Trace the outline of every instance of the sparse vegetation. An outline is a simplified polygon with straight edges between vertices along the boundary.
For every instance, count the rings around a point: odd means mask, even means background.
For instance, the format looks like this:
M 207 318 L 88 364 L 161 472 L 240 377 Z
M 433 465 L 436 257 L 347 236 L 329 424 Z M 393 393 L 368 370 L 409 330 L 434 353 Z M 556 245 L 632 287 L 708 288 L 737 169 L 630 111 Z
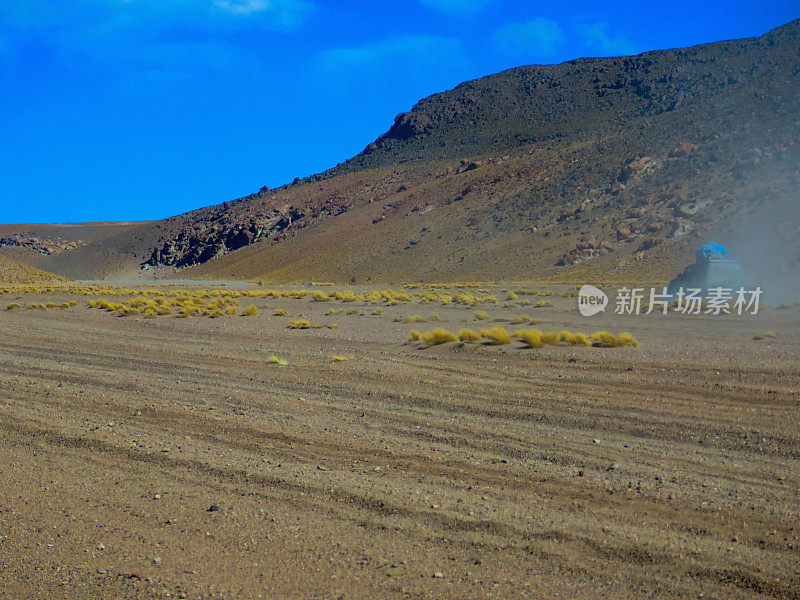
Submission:
M 273 355 L 272 355 L 267 358 L 266 362 L 271 364 L 275 364 L 281 366 L 286 366 L 289 362 L 286 360 Z
M 599 332 L 592 333 L 590 337 L 592 341 L 593 346 L 610 348 L 611 347 L 638 346 L 639 342 L 630 334 L 624 332 L 617 336 L 614 335 L 607 331 L 597 331 Z
M 411 330 L 408 337 L 408 341 L 421 341 L 421 333 L 417 330 Z
M 297 320 L 289 322 L 288 328 L 293 329 L 307 329 L 311 328 L 309 321 L 305 320 Z
M 541 348 L 545 345 L 542 339 L 542 332 L 536 329 L 529 328 L 531 329 L 521 329 L 513 332 L 513 336 L 521 340 L 528 348 Z
M 777 338 L 777 335 L 772 331 L 768 331 L 763 334 L 758 334 L 753 337 L 754 340 L 773 339 Z
M 446 343 L 457 341 L 456 336 L 450 332 L 442 328 L 436 328 L 432 330 L 422 333 L 420 338 L 425 348 Z
M 277 316 L 288 316 L 289 312 L 284 309 L 279 308 L 275 311 L 274 315 Z
M 542 343 L 552 345 L 558 344 L 559 340 L 559 334 L 556 332 L 543 332 L 541 335 Z
M 575 333 L 565 330 L 560 333 L 560 341 L 569 344 L 574 345 L 578 345 L 591 346 L 591 342 L 589 338 L 584 334 L 580 333 Z
M 254 305 L 250 305 L 242 311 L 241 316 L 258 316 L 259 312 L 256 306 Z
M 459 340 L 466 343 L 475 343 L 481 341 L 481 336 L 473 330 L 468 328 L 463 328 L 459 333 Z
M 491 345 L 502 345 L 511 343 L 511 339 L 505 328 L 498 326 L 488 329 L 483 329 L 480 333 L 482 337 L 487 338 Z
M 489 320 L 489 316 L 485 311 L 479 310 L 474 313 L 474 319 L 477 320 Z

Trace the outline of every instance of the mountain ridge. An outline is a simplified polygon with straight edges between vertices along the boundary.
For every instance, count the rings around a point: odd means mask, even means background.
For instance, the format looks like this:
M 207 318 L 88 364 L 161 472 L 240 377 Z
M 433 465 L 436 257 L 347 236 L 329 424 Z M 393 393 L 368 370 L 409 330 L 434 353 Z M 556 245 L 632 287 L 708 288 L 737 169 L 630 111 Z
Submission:
M 696 246 L 711 235 L 728 242 L 734 251 L 749 253 L 747 222 L 767 228 L 776 211 L 793 218 L 774 224 L 784 271 L 796 273 L 800 259 L 796 192 L 800 135 L 800 19 L 755 38 L 722 41 L 673 50 L 656 50 L 629 57 L 581 58 L 557 65 L 518 67 L 459 84 L 453 89 L 423 98 L 356 156 L 328 170 L 284 186 L 128 230 L 42 262 L 42 267 L 73 276 L 92 275 L 99 267 L 93 251 L 108 254 L 106 273 L 145 269 L 138 275 L 256 278 L 284 281 L 306 279 L 359 280 L 557 278 L 669 278 L 682 268 Z

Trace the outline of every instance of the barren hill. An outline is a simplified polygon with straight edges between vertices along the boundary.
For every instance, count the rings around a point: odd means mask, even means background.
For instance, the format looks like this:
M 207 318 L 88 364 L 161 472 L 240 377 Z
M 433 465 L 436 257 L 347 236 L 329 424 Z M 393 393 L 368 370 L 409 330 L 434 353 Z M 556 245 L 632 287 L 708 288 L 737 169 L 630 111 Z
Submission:
M 15 260 L 0 256 L 0 282 L 4 283 L 19 284 L 46 283 L 52 283 L 67 282 L 67 279 L 54 274 L 45 272 Z
M 558 65 L 521 67 L 472 81 L 420 101 L 410 112 L 399 115 L 390 129 L 353 158 L 324 173 L 230 202 L 188 213 L 83 246 L 46 263 L 58 272 L 75 271 L 73 256 L 90 265 L 97 248 L 124 263 L 137 253 L 151 275 L 183 269 L 186 276 L 266 279 L 284 281 L 304 279 L 347 281 L 452 280 L 546 278 L 564 279 L 668 279 L 683 267 L 696 246 L 710 237 L 727 244 L 752 272 L 762 273 L 767 265 L 775 278 L 797 277 L 800 267 L 800 212 L 797 199 L 800 165 L 800 21 L 794 21 L 759 37 L 617 58 L 581 59 Z

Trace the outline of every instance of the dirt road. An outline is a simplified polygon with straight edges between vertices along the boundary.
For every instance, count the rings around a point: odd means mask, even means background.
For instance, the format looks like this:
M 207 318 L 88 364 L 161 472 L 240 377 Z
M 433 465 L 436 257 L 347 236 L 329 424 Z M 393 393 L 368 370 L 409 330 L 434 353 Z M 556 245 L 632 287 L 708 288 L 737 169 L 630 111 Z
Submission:
M 66 311 L 4 310 L 0 320 L 0 598 L 698 598 L 800 598 L 800 327 L 796 310 L 771 311 L 745 322 L 732 317 L 601 317 L 602 328 L 631 331 L 642 341 L 639 348 L 548 347 L 541 350 L 450 344 L 424 350 L 404 342 L 410 325 L 392 323 L 392 316 L 412 311 L 395 306 L 378 316 L 324 315 L 329 306 L 296 300 L 259 301 L 260 317 L 122 319 L 82 305 Z M 338 321 L 339 329 L 291 330 L 269 311 L 282 305 L 316 322 Z M 587 328 L 587 319 L 555 309 L 538 313 L 554 327 Z M 462 308 L 444 307 L 438 325 L 457 331 L 472 315 Z M 754 333 L 777 330 L 776 339 L 753 340 Z M 266 362 L 271 354 L 287 360 L 286 367 Z

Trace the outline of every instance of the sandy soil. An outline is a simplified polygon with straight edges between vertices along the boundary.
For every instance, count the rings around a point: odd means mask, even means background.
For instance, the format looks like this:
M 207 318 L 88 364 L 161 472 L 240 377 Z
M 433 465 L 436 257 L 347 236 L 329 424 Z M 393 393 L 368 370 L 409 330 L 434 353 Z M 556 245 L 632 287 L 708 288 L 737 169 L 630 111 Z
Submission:
M 587 319 L 559 307 L 533 310 L 486 308 L 492 318 L 508 318 L 526 312 L 546 321 L 545 329 L 632 331 L 642 343 L 639 348 L 548 347 L 542 350 L 450 344 L 425 350 L 405 342 L 409 329 L 469 327 L 473 309 L 413 305 L 385 308 L 382 315 L 324 315 L 335 303 L 259 299 L 260 317 L 123 319 L 87 307 L 80 297 L 75 309 L 2 311 L 0 319 L 0 598 L 86 599 L 91 598 L 800 598 L 800 327 L 797 309 L 767 311 L 755 317 L 597 316 Z M 271 316 L 277 306 L 321 324 L 336 322 L 340 329 L 288 330 L 286 317 Z M 437 312 L 443 322 L 418 326 L 392 323 L 393 316 Z M 284 368 L 265 361 L 272 354 L 288 360 Z M 776 339 L 752 340 L 769 329 L 778 334 Z M 22 302 L 52 299 L 31 295 Z

